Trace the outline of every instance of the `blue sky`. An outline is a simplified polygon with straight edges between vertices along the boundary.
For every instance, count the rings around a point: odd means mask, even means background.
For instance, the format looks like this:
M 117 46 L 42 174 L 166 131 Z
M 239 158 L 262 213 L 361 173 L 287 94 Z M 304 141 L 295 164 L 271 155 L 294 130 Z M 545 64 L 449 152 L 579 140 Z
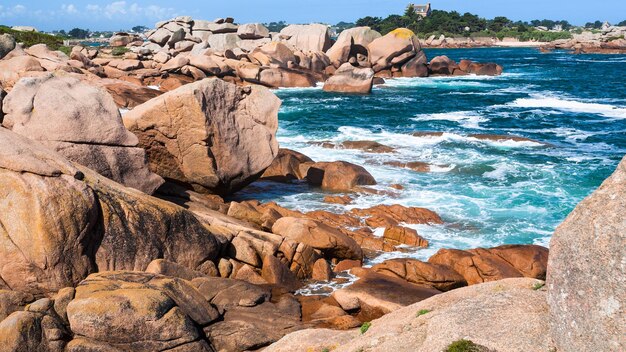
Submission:
M 183 1 L 161 0 L 144 1 L 134 0 L 89 0 L 85 1 L 63 0 L 1 0 L 0 5 L 0 24 L 11 25 L 33 25 L 41 30 L 70 29 L 74 27 L 87 28 L 94 30 L 114 30 L 130 28 L 135 25 L 152 26 L 155 22 L 178 15 L 188 15 L 202 19 L 231 16 L 239 23 L 250 22 L 266 22 L 284 20 L 293 23 L 321 22 L 334 24 L 340 21 L 352 21 L 367 15 L 383 17 L 390 14 L 401 13 L 410 0 L 227 0 Z M 606 20 L 616 23 L 626 19 L 626 0 L 602 0 L 598 1 L 572 0 L 432 0 L 432 4 L 435 9 L 452 10 L 474 13 L 487 18 L 503 15 L 515 20 L 548 19 L 565 19 L 575 24 L 581 24 L 594 20 Z

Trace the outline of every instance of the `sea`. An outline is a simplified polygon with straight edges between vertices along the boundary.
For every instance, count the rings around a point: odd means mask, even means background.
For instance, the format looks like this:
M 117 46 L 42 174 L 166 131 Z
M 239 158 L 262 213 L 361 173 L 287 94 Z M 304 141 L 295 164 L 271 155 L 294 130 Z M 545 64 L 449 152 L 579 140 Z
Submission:
M 384 253 L 367 260 L 367 266 L 392 258 L 408 257 L 426 260 L 441 248 L 463 249 L 511 244 L 536 244 L 548 247 L 552 233 L 580 201 L 596 189 L 614 170 L 626 152 L 626 55 L 575 55 L 562 51 L 542 53 L 532 48 L 481 48 L 476 49 L 425 49 L 428 58 L 444 54 L 454 60 L 468 59 L 479 62 L 496 62 L 504 67 L 504 73 L 497 77 L 473 76 L 387 79 L 386 84 L 374 88 L 371 95 L 351 95 L 322 92 L 322 86 L 303 89 L 281 89 L 274 91 L 282 100 L 277 137 L 281 147 L 299 151 L 318 161 L 345 160 L 365 167 L 377 180 L 380 194 L 353 194 L 354 202 L 346 206 L 323 203 L 323 197 L 329 194 L 303 183 L 285 184 L 269 182 L 257 182 L 234 196 L 235 200 L 255 199 L 276 202 L 284 207 L 305 212 L 320 209 L 341 213 L 353 208 L 366 208 L 381 204 L 396 204 L 428 208 L 438 213 L 445 221 L 444 225 L 409 225 L 430 242 L 429 249 L 405 248 L 398 252 Z M 326 149 L 314 143 L 322 141 L 340 142 L 348 140 L 372 140 L 394 148 L 397 152 L 381 154 L 345 149 Z M 425 162 L 431 165 L 431 172 L 424 173 L 384 164 L 391 161 L 410 162 Z M 470 134 L 494 134 L 524 137 L 532 140 L 491 141 L 474 138 Z M 440 135 L 425 134 L 414 136 L 414 132 L 444 132 Z M 391 189 L 392 184 L 402 184 L 403 190 Z M 374 229 L 377 235 L 382 235 L 382 229 Z

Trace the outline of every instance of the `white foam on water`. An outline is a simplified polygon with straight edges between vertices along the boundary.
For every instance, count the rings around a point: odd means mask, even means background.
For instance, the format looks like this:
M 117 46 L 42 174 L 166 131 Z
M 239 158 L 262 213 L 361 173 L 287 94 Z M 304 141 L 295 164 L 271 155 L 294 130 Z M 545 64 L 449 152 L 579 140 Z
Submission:
M 283 91 L 290 92 L 308 91 L 315 90 L 320 90 L 323 88 L 324 84 L 323 82 L 317 82 L 316 86 L 312 87 L 283 87 L 271 89 L 272 91 L 277 92 Z
M 440 113 L 428 114 L 420 114 L 411 119 L 418 122 L 423 121 L 433 121 L 440 120 L 457 122 L 461 126 L 472 129 L 478 129 L 480 128 L 479 124 L 488 121 L 487 118 L 474 111 L 457 111 L 453 112 Z
M 534 94 L 529 98 L 520 98 L 506 105 L 510 107 L 523 108 L 548 108 L 560 110 L 577 113 L 584 113 L 595 114 L 611 118 L 626 118 L 626 108 L 607 104 L 584 102 L 576 100 L 571 100 L 548 96 L 542 96 Z

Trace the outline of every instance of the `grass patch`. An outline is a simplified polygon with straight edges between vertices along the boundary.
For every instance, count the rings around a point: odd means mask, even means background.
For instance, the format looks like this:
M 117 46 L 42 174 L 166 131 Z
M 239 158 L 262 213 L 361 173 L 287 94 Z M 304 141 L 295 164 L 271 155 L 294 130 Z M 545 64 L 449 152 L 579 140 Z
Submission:
M 544 287 L 545 286 L 545 282 L 537 282 L 539 283 L 535 283 L 532 288 L 534 290 L 538 290 Z
M 445 352 L 479 352 L 484 351 L 482 347 L 469 340 L 462 339 L 453 342 L 446 348 Z
M 328 348 L 324 348 L 320 351 L 323 352 L 330 352 L 330 349 Z
M 418 311 L 416 316 L 418 317 L 429 313 L 432 311 L 425 309 L 421 309 L 423 310 Z
M 368 331 L 372 324 L 370 323 L 372 322 L 364 322 L 360 328 L 360 332 L 361 334 L 365 334 Z
M 125 47 L 117 47 L 112 49 L 111 54 L 114 56 L 121 56 L 130 51 L 131 50 Z
M 45 44 L 52 50 L 58 50 L 63 44 L 63 38 L 52 35 L 36 32 L 27 32 L 17 31 L 5 26 L 0 25 L 0 34 L 9 34 L 15 38 L 16 42 L 20 43 L 24 43 L 25 46 L 28 47 L 38 44 Z
M 70 56 L 72 49 L 72 47 L 66 46 L 61 46 L 57 49 L 60 51 L 64 53 L 69 56 Z

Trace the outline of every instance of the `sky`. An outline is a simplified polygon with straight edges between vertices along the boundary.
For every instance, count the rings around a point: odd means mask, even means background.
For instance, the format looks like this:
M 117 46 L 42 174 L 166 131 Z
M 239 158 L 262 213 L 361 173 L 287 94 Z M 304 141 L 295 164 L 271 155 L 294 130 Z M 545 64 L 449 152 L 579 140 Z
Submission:
M 189 15 L 194 18 L 211 20 L 220 17 L 234 17 L 237 23 L 256 22 L 267 22 L 284 20 L 290 23 L 303 23 L 318 22 L 335 24 L 341 21 L 352 22 L 364 16 L 375 16 L 384 17 L 391 14 L 401 14 L 410 0 L 228 0 L 183 1 L 161 0 L 89 0 L 85 1 L 65 0 L 0 0 L 0 24 L 12 26 L 17 25 L 31 25 L 43 31 L 62 29 L 68 30 L 75 27 L 97 30 L 117 30 L 128 29 L 137 25 L 153 26 L 158 21 L 181 15 Z M 462 13 L 469 12 L 488 18 L 499 16 L 505 16 L 513 20 L 549 19 L 557 20 L 564 19 L 578 25 L 597 20 L 615 23 L 626 20 L 626 0 L 598 0 L 594 1 L 582 0 L 430 0 L 434 9 L 455 10 Z

